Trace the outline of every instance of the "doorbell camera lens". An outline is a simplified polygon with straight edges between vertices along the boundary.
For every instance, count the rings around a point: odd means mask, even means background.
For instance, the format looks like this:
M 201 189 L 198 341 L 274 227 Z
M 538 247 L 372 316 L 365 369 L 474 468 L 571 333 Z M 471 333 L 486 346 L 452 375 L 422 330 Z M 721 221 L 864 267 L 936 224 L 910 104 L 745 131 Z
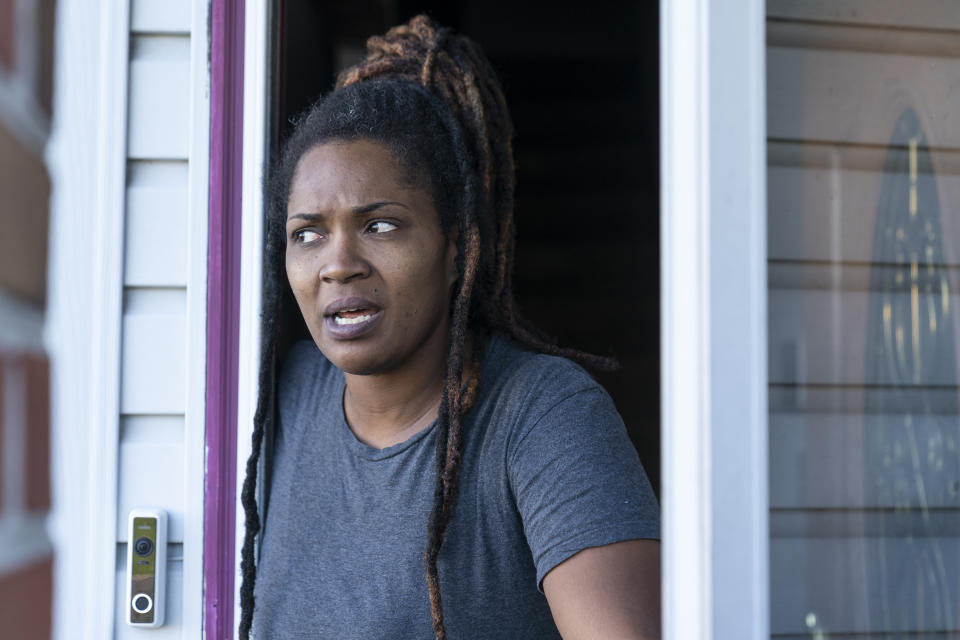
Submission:
M 135 541 L 134 549 L 137 554 L 141 556 L 147 556 L 153 551 L 153 544 L 152 540 L 146 537 L 141 537 Z

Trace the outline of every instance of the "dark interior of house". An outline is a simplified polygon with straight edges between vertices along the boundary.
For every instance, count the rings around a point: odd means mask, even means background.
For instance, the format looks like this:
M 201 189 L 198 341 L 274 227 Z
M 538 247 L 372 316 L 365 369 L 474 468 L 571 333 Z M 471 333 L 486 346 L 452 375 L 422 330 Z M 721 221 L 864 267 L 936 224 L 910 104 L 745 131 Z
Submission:
M 596 4 L 570 1 L 457 0 L 448 2 L 405 0 L 281 0 L 276 14 L 274 147 L 289 130 L 290 119 L 331 88 L 337 71 L 362 57 L 365 39 L 422 12 L 479 42 L 501 77 L 516 129 L 514 145 L 517 168 L 515 290 L 520 311 L 558 344 L 617 358 L 621 368 L 614 373 L 592 372 L 613 397 L 658 496 L 660 487 L 659 286 L 659 158 L 658 5 L 654 2 L 611 0 Z M 294 305 L 288 305 L 287 335 L 307 335 Z

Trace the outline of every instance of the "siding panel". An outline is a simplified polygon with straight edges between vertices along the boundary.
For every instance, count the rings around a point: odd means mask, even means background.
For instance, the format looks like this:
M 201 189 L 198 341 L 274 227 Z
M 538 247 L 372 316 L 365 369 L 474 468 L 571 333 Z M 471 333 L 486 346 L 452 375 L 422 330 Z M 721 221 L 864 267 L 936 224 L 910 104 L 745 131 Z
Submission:
M 185 159 L 189 156 L 190 108 L 190 37 L 158 36 L 137 36 L 132 39 L 132 55 L 130 73 L 128 156 L 134 159 Z
M 138 34 L 146 33 L 183 34 L 189 34 L 192 15 L 191 0 L 132 0 L 131 9 L 131 32 Z
M 126 524 L 131 507 L 154 506 L 165 509 L 169 518 L 167 609 L 165 626 L 148 634 L 160 638 L 193 638 L 202 635 L 203 431 L 203 409 L 205 312 L 209 86 L 208 36 L 210 3 L 187 0 L 131 0 L 126 207 L 125 211 L 123 336 L 122 340 L 117 534 L 119 575 L 124 575 Z M 139 637 L 143 632 L 123 622 L 126 607 L 122 591 L 117 594 L 117 638 Z
M 181 289 L 161 290 L 133 290 L 127 291 L 123 323 L 121 412 L 125 414 L 182 414 L 185 409 L 186 352 L 185 291 Z
M 184 495 L 186 485 L 184 473 L 184 435 L 185 421 L 182 415 L 129 415 L 121 417 L 120 472 L 120 485 L 118 493 L 117 540 L 125 543 L 127 536 L 127 516 L 132 508 L 147 505 L 163 508 L 169 513 L 168 534 L 171 542 L 183 542 L 183 532 Z
M 176 162 L 133 162 L 130 167 L 131 180 L 127 192 L 127 205 L 125 235 L 125 261 L 124 284 L 128 286 L 155 287 L 186 287 L 188 247 L 187 213 L 188 209 L 187 162 Z
M 184 488 L 185 482 L 183 442 L 121 442 L 119 472 L 117 542 L 127 542 L 128 513 L 134 508 L 143 506 L 158 507 L 168 511 L 168 541 L 172 543 L 183 543 Z
M 61 499 L 54 507 L 58 543 L 56 637 L 131 638 L 145 634 L 125 624 L 125 544 L 127 515 L 132 507 L 157 505 L 168 512 L 172 537 L 165 627 L 145 633 L 152 638 L 193 638 L 202 636 L 203 596 L 203 467 L 207 196 L 210 109 L 209 32 L 211 3 L 200 0 L 111 0 L 77 8 L 71 2 L 58 5 L 57 87 L 59 122 L 49 158 L 56 185 L 53 209 L 60 222 L 50 227 L 54 244 L 50 341 L 54 348 L 55 436 L 53 460 Z

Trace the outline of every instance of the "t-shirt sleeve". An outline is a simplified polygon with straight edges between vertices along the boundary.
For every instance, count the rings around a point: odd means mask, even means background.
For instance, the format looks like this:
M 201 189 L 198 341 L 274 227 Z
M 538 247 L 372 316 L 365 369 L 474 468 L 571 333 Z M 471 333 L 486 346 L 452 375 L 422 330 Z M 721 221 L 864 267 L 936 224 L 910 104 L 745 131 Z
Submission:
M 568 394 L 538 416 L 531 417 L 529 426 L 521 430 L 508 455 L 510 480 L 536 569 L 538 588 L 542 589 L 542 579 L 552 568 L 583 549 L 631 539 L 660 539 L 659 509 L 650 484 L 620 417 L 607 393 L 599 385 Z

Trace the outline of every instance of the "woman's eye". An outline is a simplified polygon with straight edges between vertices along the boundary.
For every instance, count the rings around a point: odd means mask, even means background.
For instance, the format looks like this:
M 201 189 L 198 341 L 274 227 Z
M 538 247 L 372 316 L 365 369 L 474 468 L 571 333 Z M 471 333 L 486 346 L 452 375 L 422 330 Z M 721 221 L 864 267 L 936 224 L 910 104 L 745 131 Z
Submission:
M 299 243 L 309 243 L 320 238 L 320 234 L 313 230 L 307 229 L 302 229 L 294 232 L 294 239 Z
M 381 220 L 371 222 L 366 229 L 373 233 L 385 233 L 398 228 L 394 223 Z

